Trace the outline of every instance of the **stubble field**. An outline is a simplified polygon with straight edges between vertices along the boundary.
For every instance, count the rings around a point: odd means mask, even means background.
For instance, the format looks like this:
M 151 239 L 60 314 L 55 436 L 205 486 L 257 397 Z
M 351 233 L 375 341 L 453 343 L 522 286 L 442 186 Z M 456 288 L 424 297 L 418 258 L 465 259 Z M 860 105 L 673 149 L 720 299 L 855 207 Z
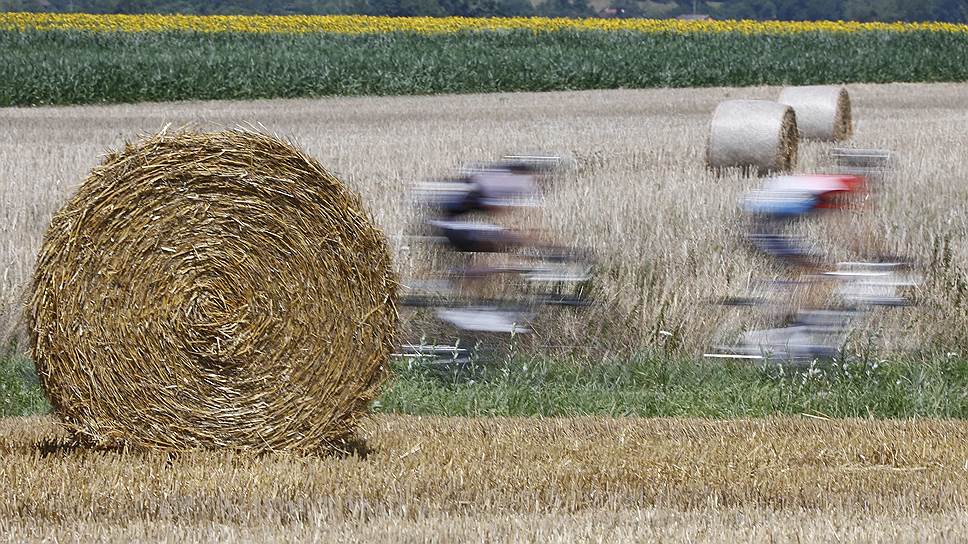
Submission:
M 708 121 L 717 102 L 729 98 L 776 98 L 778 88 L 718 88 L 600 91 L 560 93 L 155 104 L 1 110 L 0 121 L 0 216 L 5 232 L 0 242 L 0 309 L 7 338 L 18 336 L 19 291 L 27 280 L 49 218 L 107 149 L 167 125 L 191 124 L 203 128 L 252 124 L 293 139 L 362 193 L 366 205 L 391 238 L 404 284 L 422 257 L 406 251 L 401 234 L 413 218 L 407 193 L 415 181 L 449 175 L 461 164 L 497 158 L 508 152 L 552 151 L 572 157 L 576 167 L 556 180 L 541 220 L 549 230 L 549 240 L 590 249 L 599 261 L 598 306 L 579 317 L 565 317 L 536 324 L 541 343 L 593 347 L 598 354 L 658 349 L 694 356 L 710 343 L 724 313 L 707 301 L 726 295 L 743 293 L 750 279 L 770 277 L 777 272 L 750 254 L 743 242 L 739 197 L 759 182 L 734 174 L 719 178 L 704 170 L 703 157 Z M 926 279 L 916 294 L 918 307 L 881 313 L 869 328 L 881 352 L 958 352 L 968 344 L 968 183 L 963 151 L 968 143 L 968 86 L 961 84 L 895 84 L 851 86 L 857 134 L 849 145 L 892 149 L 897 155 L 896 171 L 879 190 L 870 214 L 829 218 L 803 227 L 827 259 L 863 259 L 886 253 L 914 258 Z M 829 144 L 802 144 L 799 172 L 824 170 Z
M 205 452 L 176 455 L 71 450 L 49 417 L 13 418 L 0 421 L 0 534 L 13 541 L 247 540 L 270 541 L 460 541 L 609 542 L 674 541 L 943 542 L 968 539 L 963 522 L 968 502 L 968 429 L 963 422 L 918 420 L 903 421 L 823 420 L 796 417 L 722 421 L 638 418 L 482 419 L 379 416 L 365 424 L 360 448 L 344 456 L 300 457 L 278 454 L 263 456 Z

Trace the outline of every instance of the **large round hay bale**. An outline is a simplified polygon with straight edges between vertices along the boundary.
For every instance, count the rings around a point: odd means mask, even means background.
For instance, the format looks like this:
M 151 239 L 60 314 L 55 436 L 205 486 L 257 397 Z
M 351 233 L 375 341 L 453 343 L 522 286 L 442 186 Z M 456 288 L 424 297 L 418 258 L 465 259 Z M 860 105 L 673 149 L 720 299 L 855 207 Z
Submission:
M 847 89 L 841 86 L 800 86 L 798 87 L 787 87 L 782 90 L 778 102 L 792 107 L 796 113 L 797 123 L 801 138 L 830 141 L 840 141 L 850 137 L 853 130 L 850 98 Z
M 762 173 L 790 170 L 796 164 L 798 144 L 797 118 L 792 108 L 774 102 L 758 100 L 732 100 L 720 103 L 714 112 L 707 144 L 706 157 L 707 166 L 714 169 L 737 167 Z
M 31 349 L 44 388 L 58 416 L 87 443 L 168 449 L 211 448 L 312 450 L 333 447 L 349 435 L 383 380 L 396 324 L 396 286 L 385 238 L 370 222 L 358 198 L 317 162 L 284 141 L 254 132 L 235 130 L 211 133 L 162 133 L 107 156 L 51 221 L 36 265 L 27 312 Z

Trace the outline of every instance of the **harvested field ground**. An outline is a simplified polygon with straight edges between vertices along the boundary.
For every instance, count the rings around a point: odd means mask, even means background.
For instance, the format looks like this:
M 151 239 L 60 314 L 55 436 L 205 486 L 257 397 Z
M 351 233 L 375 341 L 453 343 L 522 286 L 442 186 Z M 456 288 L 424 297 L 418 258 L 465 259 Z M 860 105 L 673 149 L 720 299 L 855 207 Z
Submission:
M 606 542 L 663 539 L 826 541 L 950 541 L 968 538 L 963 521 L 968 513 L 968 423 L 949 421 L 818 420 L 800 417 L 736 420 L 567 418 L 557 419 L 475 419 L 380 416 L 368 422 L 362 435 L 366 447 L 346 457 L 252 456 L 220 453 L 152 454 L 71 450 L 49 417 L 0 420 L 0 533 L 10 540 L 45 540 L 213 539 L 381 541 L 524 540 L 566 542 L 585 540 Z
M 28 277 L 49 218 L 105 151 L 144 132 L 153 132 L 165 125 L 191 123 L 203 128 L 252 123 L 294 139 L 358 190 L 378 223 L 394 237 L 398 267 L 405 278 L 424 257 L 403 252 L 400 234 L 412 218 L 406 193 L 415 181 L 451 174 L 459 164 L 496 158 L 505 153 L 547 150 L 569 154 L 577 160 L 577 170 L 557 182 L 543 221 L 551 229 L 551 238 L 591 249 L 601 263 L 599 306 L 579 318 L 538 325 L 540 337 L 557 345 L 592 345 L 610 353 L 647 348 L 671 349 L 693 357 L 708 345 L 724 314 L 707 300 L 743 293 L 750 278 L 767 277 L 777 273 L 745 248 L 737 199 L 759 181 L 731 175 L 719 179 L 705 170 L 703 160 L 708 124 L 717 102 L 729 98 L 776 98 L 779 88 L 741 88 L 630 90 L 553 93 L 153 104 L 0 110 L 0 220 L 5 228 L 0 243 L 0 327 L 15 332 L 18 291 Z M 968 165 L 962 154 L 968 143 L 968 85 L 961 84 L 850 85 L 856 123 L 854 145 L 895 150 L 898 170 L 877 196 L 878 204 L 870 216 L 816 222 L 805 229 L 828 259 L 858 259 L 884 252 L 915 258 L 925 275 L 916 308 L 885 312 L 870 326 L 884 350 L 962 351 L 968 344 L 968 249 Z M 821 170 L 829 144 L 802 144 L 800 172 Z M 873 232 L 870 241 L 857 232 Z

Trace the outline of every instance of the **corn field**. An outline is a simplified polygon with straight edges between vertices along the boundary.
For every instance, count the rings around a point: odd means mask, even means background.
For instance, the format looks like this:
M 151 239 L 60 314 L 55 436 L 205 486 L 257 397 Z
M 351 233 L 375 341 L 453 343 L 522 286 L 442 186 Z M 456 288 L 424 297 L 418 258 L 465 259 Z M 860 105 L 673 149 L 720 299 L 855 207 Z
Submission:
M 364 95 L 387 95 L 671 87 L 690 87 L 873 82 L 968 81 L 968 33 L 964 25 L 871 25 L 842 23 L 666 22 L 642 20 L 486 19 L 304 18 L 84 17 L 14 14 L 0 17 L 0 49 L 6 54 L 0 66 L 0 106 L 220 99 L 245 99 Z

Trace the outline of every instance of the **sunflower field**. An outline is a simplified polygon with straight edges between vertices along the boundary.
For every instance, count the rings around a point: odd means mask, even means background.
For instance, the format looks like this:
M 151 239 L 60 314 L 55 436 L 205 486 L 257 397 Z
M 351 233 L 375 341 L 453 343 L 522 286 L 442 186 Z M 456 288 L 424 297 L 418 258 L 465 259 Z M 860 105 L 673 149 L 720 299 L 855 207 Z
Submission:
M 104 32 L 148 32 L 171 31 L 275 33 L 313 33 L 318 32 L 350 34 L 398 32 L 433 34 L 467 31 L 528 30 L 538 33 L 571 30 L 693 33 L 720 32 L 751 34 L 792 34 L 810 32 L 852 33 L 857 32 L 968 32 L 968 25 L 944 23 L 872 23 L 837 21 L 736 21 L 652 19 L 598 18 L 577 19 L 529 17 L 487 18 L 449 17 L 403 17 L 348 15 L 324 16 L 303 15 L 283 16 L 252 16 L 236 15 L 214 16 L 176 15 L 103 15 L 67 13 L 0 13 L 0 30 L 70 30 Z
M 213 16 L 48 14 L 0 13 L 0 47 L 6 59 L 0 65 L 0 106 L 213 99 L 566 90 L 621 88 L 913 81 L 959 81 L 968 79 L 968 25 L 935 23 L 778 22 L 611 19 L 318 16 Z

